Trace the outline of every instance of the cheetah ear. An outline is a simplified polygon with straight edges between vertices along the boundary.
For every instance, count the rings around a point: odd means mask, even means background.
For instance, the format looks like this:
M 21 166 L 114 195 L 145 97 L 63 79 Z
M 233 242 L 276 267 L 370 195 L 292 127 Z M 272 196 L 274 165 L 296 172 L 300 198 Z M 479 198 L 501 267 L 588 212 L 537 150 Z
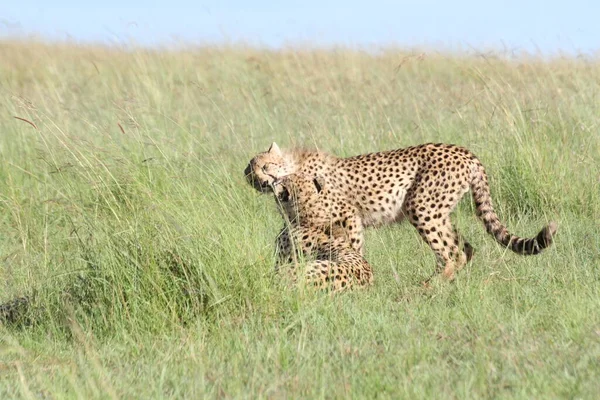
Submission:
M 288 189 L 286 188 L 285 187 L 281 193 L 280 193 L 278 197 L 281 202 L 288 202 L 290 199 L 290 193 Z
M 317 193 L 320 193 L 322 190 L 324 185 L 324 181 L 322 177 L 318 176 L 313 179 L 313 183 L 317 191 Z
M 277 155 L 282 155 L 282 152 L 279 147 L 274 141 L 269 148 L 268 150 L 268 154 L 269 153 Z

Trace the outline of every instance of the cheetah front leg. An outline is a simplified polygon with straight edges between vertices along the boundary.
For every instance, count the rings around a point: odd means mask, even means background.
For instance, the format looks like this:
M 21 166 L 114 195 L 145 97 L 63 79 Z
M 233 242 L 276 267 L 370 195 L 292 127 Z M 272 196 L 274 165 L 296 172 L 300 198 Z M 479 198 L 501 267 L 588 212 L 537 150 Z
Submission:
M 307 258 L 313 258 L 319 255 L 317 251 L 322 244 L 321 241 L 324 239 L 315 234 L 314 228 L 307 226 L 292 226 L 285 225 L 281 230 L 276 239 L 276 260 L 275 269 L 277 272 L 282 265 L 290 265 L 293 267 Z
M 362 257 L 364 254 L 364 227 L 361 218 L 357 215 L 353 215 L 342 220 L 342 222 L 336 222 L 325 227 L 325 232 L 331 236 L 335 236 L 339 240 L 349 243 L 350 247 Z
M 361 256 L 365 255 L 364 254 L 364 227 L 361 219 L 358 215 L 354 215 L 348 217 L 344 222 L 350 242 L 351 247 Z
M 290 235 L 290 231 L 288 227 L 284 226 L 280 231 L 276 238 L 275 249 L 275 272 L 278 272 L 281 266 L 287 264 L 292 264 L 294 260 L 292 248 L 292 243 Z
M 299 271 L 298 270 L 299 259 L 302 255 L 299 255 L 298 244 L 296 240 L 299 228 L 293 228 L 285 225 L 279 233 L 276 240 L 275 261 L 275 265 L 274 270 L 276 274 L 289 284 L 293 285 L 297 284 Z

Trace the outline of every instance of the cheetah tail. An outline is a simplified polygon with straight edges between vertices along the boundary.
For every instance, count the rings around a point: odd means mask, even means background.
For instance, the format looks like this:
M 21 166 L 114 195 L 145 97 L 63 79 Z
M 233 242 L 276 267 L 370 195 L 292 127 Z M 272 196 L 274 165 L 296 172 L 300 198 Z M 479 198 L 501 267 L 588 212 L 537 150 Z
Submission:
M 19 297 L 12 300 L 6 303 L 0 304 L 0 325 L 4 324 L 8 324 L 15 323 L 19 321 L 23 318 L 30 307 L 30 296 L 24 297 Z
M 505 225 L 501 223 L 493 208 L 491 196 L 486 173 L 481 163 L 477 162 L 477 168 L 473 175 L 471 183 L 471 188 L 476 207 L 476 213 L 479 218 L 484 224 L 487 232 L 493 236 L 497 242 L 508 248 L 514 252 L 523 255 L 533 255 L 538 254 L 544 249 L 550 246 L 557 231 L 557 223 L 551 222 L 545 227 L 533 238 L 522 238 L 514 235 L 509 232 Z

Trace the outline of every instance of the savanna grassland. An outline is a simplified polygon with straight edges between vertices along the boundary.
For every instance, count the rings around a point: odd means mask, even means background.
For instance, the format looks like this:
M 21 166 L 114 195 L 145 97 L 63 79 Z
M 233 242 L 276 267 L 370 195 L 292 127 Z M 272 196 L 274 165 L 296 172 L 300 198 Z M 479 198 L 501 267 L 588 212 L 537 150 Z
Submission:
M 30 308 L 0 327 L 0 398 L 521 398 L 598 398 L 600 388 L 600 61 L 593 58 L 537 58 L 407 52 L 392 49 L 372 54 L 345 49 L 272 51 L 230 47 L 153 51 L 9 41 L 0 43 L 0 302 L 30 295 Z M 497 212 L 514 233 L 530 237 L 551 219 L 560 224 L 555 244 L 538 257 L 518 257 L 495 243 L 474 215 L 472 199 L 465 197 L 455 214 L 455 223 L 476 249 L 474 259 L 453 284 L 427 289 L 420 284 L 434 270 L 434 256 L 409 224 L 367 231 L 366 256 L 374 267 L 375 283 L 370 289 L 333 296 L 285 287 L 272 275 L 274 239 L 282 223 L 272 198 L 260 195 L 244 181 L 243 170 L 251 156 L 266 149 L 273 140 L 283 147 L 312 147 L 344 156 L 429 142 L 451 142 L 469 147 L 486 165 Z

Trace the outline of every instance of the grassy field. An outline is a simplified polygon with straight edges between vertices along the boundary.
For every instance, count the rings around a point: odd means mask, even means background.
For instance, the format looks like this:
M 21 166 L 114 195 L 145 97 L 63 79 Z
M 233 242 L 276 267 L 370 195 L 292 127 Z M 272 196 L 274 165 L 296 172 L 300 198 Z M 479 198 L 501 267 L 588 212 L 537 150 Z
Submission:
M 0 327 L 0 398 L 522 398 L 598 398 L 600 383 L 600 60 L 579 58 L 541 59 L 385 51 L 376 55 L 347 50 L 304 50 L 271 52 L 234 47 L 151 52 L 2 41 L 0 55 L 0 303 L 33 292 L 32 309 L 22 318 Z M 300 146 L 317 148 L 344 156 L 429 142 L 450 142 L 470 147 L 487 167 L 498 214 L 514 233 L 530 237 L 551 219 L 560 223 L 555 245 L 537 257 L 520 257 L 498 246 L 474 215 L 472 201 L 465 198 L 455 214 L 455 223 L 477 250 L 473 261 L 452 284 L 425 291 L 420 282 L 434 270 L 434 256 L 409 224 L 367 231 L 366 256 L 374 267 L 375 285 L 367 290 L 333 296 L 286 288 L 272 275 L 274 238 L 282 222 L 271 197 L 259 195 L 245 183 L 242 172 L 249 159 L 274 141 L 282 147 Z

